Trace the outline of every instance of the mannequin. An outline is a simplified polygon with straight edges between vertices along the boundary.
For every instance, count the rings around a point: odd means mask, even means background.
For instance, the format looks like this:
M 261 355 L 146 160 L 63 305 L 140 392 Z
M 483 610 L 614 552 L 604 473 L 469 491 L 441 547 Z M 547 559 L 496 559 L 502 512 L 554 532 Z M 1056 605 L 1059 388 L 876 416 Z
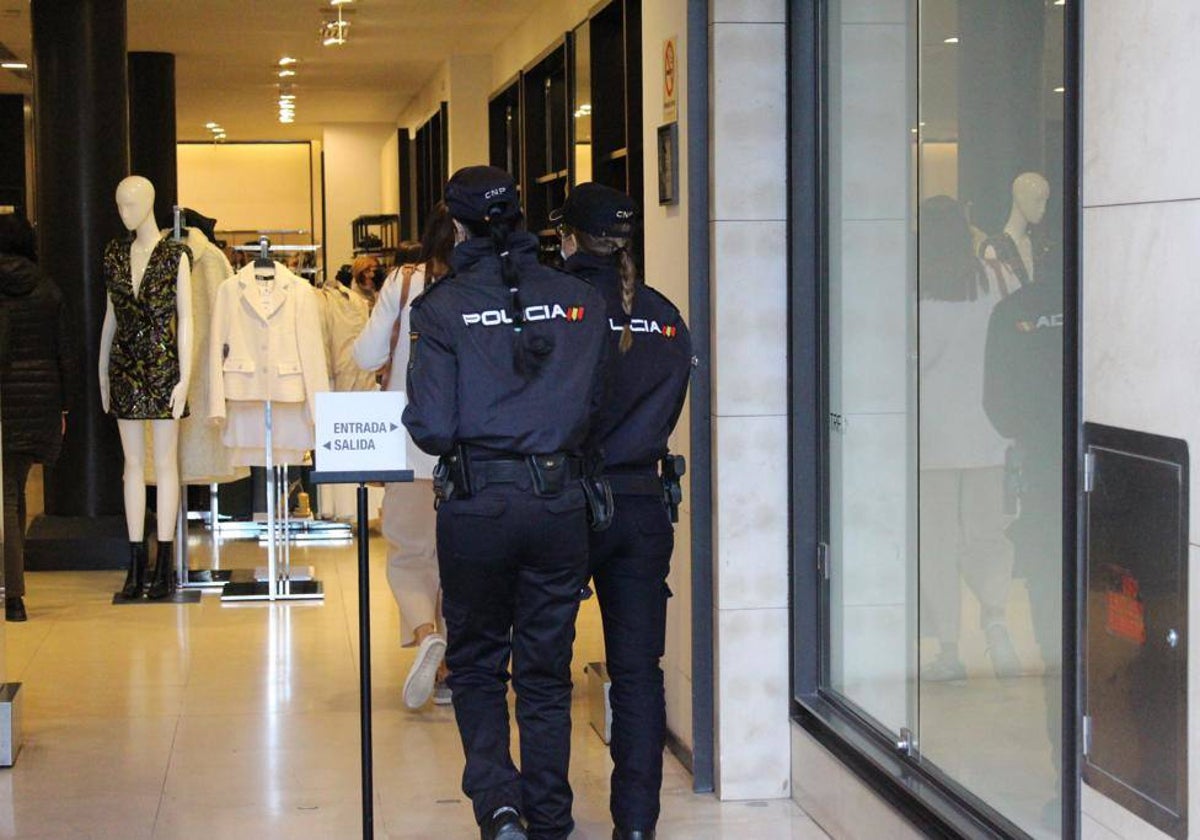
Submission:
M 155 191 L 150 181 L 137 175 L 121 180 L 116 192 L 117 209 L 126 228 L 133 233 L 133 241 L 113 240 L 105 249 L 105 273 L 108 298 L 99 351 L 99 383 L 102 408 L 116 415 L 124 454 L 124 499 L 131 554 L 130 565 L 121 594 L 128 598 L 141 597 L 145 585 L 146 557 L 144 542 L 146 483 L 144 476 L 145 421 L 150 420 L 155 463 L 158 551 L 153 581 L 143 594 L 156 600 L 168 597 L 174 589 L 172 544 L 179 503 L 180 485 L 178 459 L 179 421 L 185 414 L 193 347 L 192 300 L 190 284 L 191 252 L 185 245 L 161 238 L 153 214 Z
M 1024 172 L 1012 182 L 1012 202 L 1009 216 L 1001 235 L 989 238 L 984 244 L 980 254 L 994 276 L 1002 282 L 1006 293 L 1014 291 L 1017 285 L 1023 286 L 1036 282 L 1036 263 L 1033 244 L 1028 227 L 1038 225 L 1043 219 L 1051 188 L 1045 177 L 1035 172 Z

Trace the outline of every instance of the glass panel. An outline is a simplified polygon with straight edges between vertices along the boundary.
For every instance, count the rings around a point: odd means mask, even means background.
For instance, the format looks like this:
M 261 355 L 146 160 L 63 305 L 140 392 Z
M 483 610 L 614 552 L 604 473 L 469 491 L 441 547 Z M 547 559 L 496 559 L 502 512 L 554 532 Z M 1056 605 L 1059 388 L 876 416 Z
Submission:
M 591 50 L 591 23 L 585 22 L 576 28 L 574 42 L 574 94 L 573 98 L 574 154 L 574 184 L 593 180 L 592 167 L 592 117 Z
M 1062 187 L 1063 129 L 1063 7 L 1047 0 L 919 0 L 919 119 L 920 597 L 920 755 L 1035 836 L 1059 835 L 1061 652 Z
M 863 0 L 831 0 L 829 7 L 829 220 L 830 586 L 828 608 L 830 647 L 828 684 L 894 736 L 915 727 L 916 620 L 915 613 L 915 406 L 915 252 L 911 166 L 915 119 L 915 78 L 910 46 L 916 36 L 909 22 L 882 23 Z
M 1053 0 L 827 0 L 828 274 L 829 529 L 830 578 L 826 608 L 828 639 L 825 686 L 853 705 L 874 725 L 894 735 L 912 732 L 913 759 L 944 775 L 1034 836 L 1058 836 L 1061 745 L 1062 213 L 1064 7 Z

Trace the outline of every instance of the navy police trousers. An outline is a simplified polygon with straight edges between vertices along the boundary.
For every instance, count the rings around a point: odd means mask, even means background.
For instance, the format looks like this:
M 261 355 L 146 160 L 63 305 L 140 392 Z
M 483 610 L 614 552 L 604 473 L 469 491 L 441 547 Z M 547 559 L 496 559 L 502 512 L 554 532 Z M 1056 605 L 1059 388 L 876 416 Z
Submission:
M 590 569 L 602 614 L 607 670 L 611 679 L 612 735 L 610 750 L 614 766 L 611 781 L 610 809 L 615 825 L 626 830 L 652 831 L 658 821 L 666 724 L 664 681 L 659 661 L 664 652 L 667 604 L 670 595 L 667 579 L 674 542 L 674 531 L 662 495 L 616 495 L 614 521 L 608 530 L 590 535 Z
M 504 806 L 518 807 L 529 822 L 531 840 L 564 840 L 573 831 L 572 795 L 568 779 L 571 724 L 571 660 L 580 592 L 587 575 L 588 530 L 583 493 L 575 482 L 556 497 L 536 497 L 527 484 L 489 484 L 473 497 L 441 503 L 437 519 L 438 556 L 443 592 L 443 608 L 448 636 L 447 660 L 454 709 L 465 753 L 463 791 L 471 798 L 477 822 Z M 507 693 L 510 657 L 520 741 L 520 772 L 511 758 Z

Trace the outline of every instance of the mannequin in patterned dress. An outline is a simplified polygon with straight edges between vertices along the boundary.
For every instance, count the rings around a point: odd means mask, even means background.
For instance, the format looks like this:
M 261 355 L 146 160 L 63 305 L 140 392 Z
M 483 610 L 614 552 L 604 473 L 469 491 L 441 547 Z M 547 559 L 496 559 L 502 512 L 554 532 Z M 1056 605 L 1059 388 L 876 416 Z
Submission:
M 146 484 L 144 476 L 145 421 L 150 421 L 156 467 L 158 556 L 153 581 L 144 593 L 151 599 L 167 598 L 174 589 L 172 578 L 173 555 L 172 546 L 180 494 L 178 450 L 179 420 L 185 415 L 193 342 L 190 278 L 191 253 L 185 244 L 161 238 L 153 213 L 155 190 L 148 179 L 132 175 L 119 183 L 115 199 L 123 223 L 134 235 L 132 241 L 121 239 L 110 242 L 103 257 L 108 303 L 102 331 L 99 358 L 99 383 L 102 408 L 116 416 L 124 454 L 124 500 L 131 551 L 130 567 L 121 594 L 131 599 L 143 595 L 146 566 L 144 539 Z

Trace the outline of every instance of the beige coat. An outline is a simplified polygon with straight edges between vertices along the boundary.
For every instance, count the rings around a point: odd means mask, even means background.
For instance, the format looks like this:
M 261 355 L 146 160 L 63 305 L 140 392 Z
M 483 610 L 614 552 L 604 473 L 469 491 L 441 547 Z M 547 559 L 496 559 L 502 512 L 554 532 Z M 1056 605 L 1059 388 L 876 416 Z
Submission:
M 220 430 L 209 423 L 205 414 L 210 398 L 209 346 L 211 313 L 220 285 L 233 274 L 232 267 L 222 251 L 212 243 L 197 229 L 185 228 L 185 242 L 193 254 L 191 281 L 194 344 L 188 398 L 192 413 L 180 421 L 179 434 L 180 479 L 182 484 L 205 484 L 230 482 L 245 477 L 250 471 L 233 465 L 231 454 L 222 441 Z M 152 438 L 146 435 L 145 474 L 147 483 L 154 484 L 155 478 Z
M 253 262 L 223 283 L 218 292 L 213 313 L 209 361 L 212 386 L 207 416 L 222 419 L 226 418 L 226 401 L 264 401 L 306 403 L 310 419 L 315 416 L 315 393 L 329 390 L 329 378 L 324 354 L 317 291 L 277 261 L 274 265 L 274 280 L 267 284 L 256 279 Z
M 364 297 L 351 291 L 340 283 L 335 282 L 325 286 L 319 293 L 323 301 L 323 320 L 326 354 L 330 370 L 332 389 L 339 392 L 354 391 L 372 391 L 378 388 L 373 369 L 365 370 L 357 364 L 352 350 L 354 343 L 367 324 L 370 316 L 370 306 Z

